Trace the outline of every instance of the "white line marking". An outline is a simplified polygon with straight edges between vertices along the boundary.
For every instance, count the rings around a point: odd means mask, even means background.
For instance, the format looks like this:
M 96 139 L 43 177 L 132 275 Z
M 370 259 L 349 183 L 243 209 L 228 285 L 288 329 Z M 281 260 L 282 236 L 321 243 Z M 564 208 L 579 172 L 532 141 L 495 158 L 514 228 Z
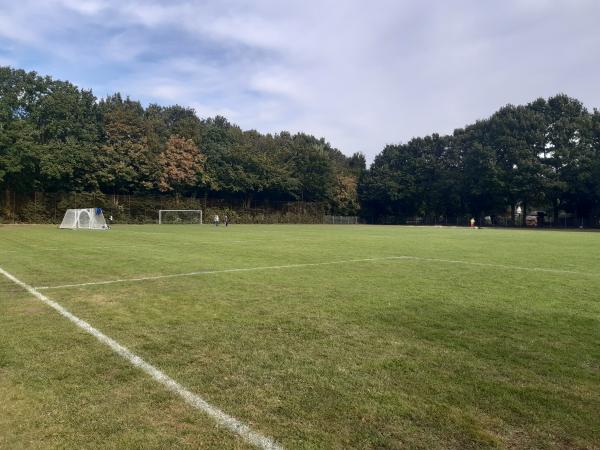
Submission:
M 600 274 L 558 269 L 513 266 L 498 264 L 467 261 L 442 259 L 411 256 L 389 256 L 387 257 L 380 257 L 313 263 L 306 263 L 271 266 L 264 266 L 248 268 L 238 268 L 218 270 L 210 270 L 142 277 L 117 279 L 102 281 L 45 286 L 36 287 L 35 289 L 42 290 L 67 288 L 91 286 L 131 282 L 135 282 L 155 280 L 182 277 L 225 273 L 283 269 L 352 263 L 392 260 L 409 260 L 469 265 L 526 271 L 554 273 L 596 276 Z
M 43 286 L 37 287 L 34 289 L 42 290 L 66 288 L 119 283 L 126 282 L 135 282 L 171 278 L 213 274 L 237 272 L 241 272 L 265 270 L 270 270 L 316 266 L 338 264 L 356 262 L 361 262 L 403 258 L 404 257 L 384 257 L 382 258 L 371 258 L 348 260 L 328 262 L 292 264 L 288 265 L 269 266 L 265 266 L 246 268 L 237 268 L 217 270 L 196 271 L 192 272 L 153 276 L 109 280 L 96 282 L 79 283 L 58 285 L 54 286 Z
M 110 249 L 127 248 L 136 247 L 139 245 L 105 245 L 103 246 L 92 246 L 70 247 L 36 247 L 34 246 L 26 248 L 25 250 L 33 249 L 41 251 L 62 251 L 66 252 L 83 250 L 94 249 Z
M 6 250 L 6 252 L 20 252 L 32 250 L 41 251 L 63 251 L 65 252 L 92 249 L 106 249 L 121 248 L 136 247 L 139 245 L 114 245 L 92 246 L 70 247 L 65 246 L 61 247 L 40 247 L 33 245 L 30 245 L 23 247 L 19 250 Z
M 20 286 L 41 301 L 52 308 L 79 327 L 109 347 L 116 353 L 130 362 L 134 366 L 139 368 L 169 390 L 178 395 L 191 406 L 205 413 L 212 418 L 220 425 L 242 437 L 246 441 L 262 449 L 275 450 L 284 450 L 273 439 L 254 431 L 247 425 L 205 401 L 204 399 L 188 390 L 163 372 L 100 331 L 76 316 L 59 304 L 39 292 L 33 287 L 19 280 L 11 274 L 0 268 L 0 273 L 16 284 Z
M 62 251 L 66 252 L 93 249 L 109 249 L 132 248 L 137 248 L 145 246 L 150 246 L 154 247 L 167 246 L 170 248 L 177 245 L 188 246 L 198 244 L 214 244 L 216 245 L 234 243 L 244 243 L 248 241 L 236 240 L 231 240 L 227 241 L 200 241 L 176 243 L 145 243 L 117 245 L 88 246 L 70 247 L 39 247 L 31 245 L 23 248 L 20 250 L 5 250 L 5 252 L 19 252 L 31 250 L 42 251 Z
M 514 266 L 499 264 L 459 260 L 452 260 L 435 258 L 431 258 L 408 256 L 402 258 L 414 260 L 437 262 L 469 265 L 489 267 L 499 268 L 511 270 L 531 271 L 538 272 L 558 273 L 567 274 L 571 274 L 591 276 L 596 276 L 600 275 L 599 273 L 594 273 L 577 271 L 562 269 L 542 268 L 532 267 Z
M 26 246 L 22 246 L 20 250 L 3 250 L 3 252 L 10 253 L 14 253 L 31 250 L 42 251 L 61 251 L 66 252 L 93 249 L 107 249 L 136 248 L 146 246 L 150 246 L 154 248 L 164 246 L 171 248 L 175 246 L 206 245 L 227 245 L 232 243 L 241 244 L 252 242 L 257 242 L 268 243 L 271 241 L 264 239 L 254 239 L 250 238 L 241 240 L 229 239 L 220 241 L 216 240 L 210 240 L 174 242 L 139 242 L 136 244 L 120 244 L 94 245 L 71 247 L 66 246 L 56 247 L 37 246 L 32 244 Z M 308 241 L 315 241 L 311 238 L 291 238 L 287 239 L 281 239 L 277 242 Z M 160 233 L 147 233 L 150 234 L 162 234 Z

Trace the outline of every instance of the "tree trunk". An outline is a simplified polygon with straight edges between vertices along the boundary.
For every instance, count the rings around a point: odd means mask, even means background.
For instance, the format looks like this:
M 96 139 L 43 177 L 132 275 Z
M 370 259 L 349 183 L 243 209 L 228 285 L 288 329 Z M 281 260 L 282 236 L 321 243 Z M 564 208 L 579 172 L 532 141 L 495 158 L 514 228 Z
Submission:
M 12 209 L 11 208 L 11 193 L 9 189 L 5 189 L 5 202 L 4 209 L 8 218 L 12 217 L 13 213 Z
M 245 199 L 244 205 L 245 209 L 250 209 L 253 197 L 253 193 L 251 192 L 246 194 Z

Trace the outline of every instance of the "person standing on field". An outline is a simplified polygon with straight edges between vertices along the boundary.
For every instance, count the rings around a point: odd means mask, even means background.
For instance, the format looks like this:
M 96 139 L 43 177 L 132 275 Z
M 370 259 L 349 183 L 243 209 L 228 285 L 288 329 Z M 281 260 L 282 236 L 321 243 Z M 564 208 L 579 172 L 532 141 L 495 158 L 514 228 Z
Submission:
M 475 220 L 476 219 L 472 218 L 470 220 L 470 228 L 474 228 L 475 226 Z
M 219 224 L 219 220 L 220 220 L 218 215 L 216 213 L 214 216 L 214 222 L 215 226 L 218 226 Z
M 225 215 L 224 218 L 224 223 L 227 228 L 229 221 L 228 215 Z

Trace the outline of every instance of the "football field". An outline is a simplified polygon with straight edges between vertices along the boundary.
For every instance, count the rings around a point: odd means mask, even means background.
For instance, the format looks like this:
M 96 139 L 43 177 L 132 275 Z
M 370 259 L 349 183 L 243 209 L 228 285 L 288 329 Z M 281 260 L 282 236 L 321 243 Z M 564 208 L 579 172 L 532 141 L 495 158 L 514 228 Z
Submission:
M 313 449 L 480 448 L 600 448 L 600 233 L 582 232 L 412 227 L 297 225 L 164 225 L 116 226 L 110 231 L 71 231 L 49 226 L 0 226 L 0 449 L 46 448 L 309 448 Z

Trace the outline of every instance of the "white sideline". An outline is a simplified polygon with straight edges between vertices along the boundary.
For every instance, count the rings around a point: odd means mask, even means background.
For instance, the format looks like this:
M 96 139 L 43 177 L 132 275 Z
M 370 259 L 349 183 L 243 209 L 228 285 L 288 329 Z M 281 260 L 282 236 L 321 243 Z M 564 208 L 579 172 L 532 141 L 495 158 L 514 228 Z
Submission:
M 441 259 L 402 255 L 398 256 L 377 257 L 358 259 L 343 260 L 313 263 L 306 263 L 271 266 L 263 266 L 247 268 L 237 268 L 217 270 L 210 270 L 142 277 L 128 278 L 82 283 L 78 283 L 36 287 L 37 290 L 43 290 L 69 288 L 132 282 L 146 281 L 180 277 L 251 271 L 270 270 L 342 264 L 374 261 L 395 260 L 409 260 L 447 263 L 499 268 L 512 270 L 569 274 L 595 276 L 600 275 L 592 273 L 559 269 L 513 266 L 498 264 L 468 261 Z
M 205 401 L 204 399 L 190 391 L 160 370 L 133 353 L 125 347 L 70 312 L 62 306 L 39 292 L 33 287 L 21 281 L 0 267 L 0 273 L 13 282 L 21 287 L 82 329 L 109 347 L 116 353 L 130 362 L 134 366 L 139 368 L 169 390 L 178 395 L 191 406 L 205 413 L 225 428 L 239 435 L 247 442 L 265 450 L 284 450 L 273 439 L 254 431 L 247 425 Z

